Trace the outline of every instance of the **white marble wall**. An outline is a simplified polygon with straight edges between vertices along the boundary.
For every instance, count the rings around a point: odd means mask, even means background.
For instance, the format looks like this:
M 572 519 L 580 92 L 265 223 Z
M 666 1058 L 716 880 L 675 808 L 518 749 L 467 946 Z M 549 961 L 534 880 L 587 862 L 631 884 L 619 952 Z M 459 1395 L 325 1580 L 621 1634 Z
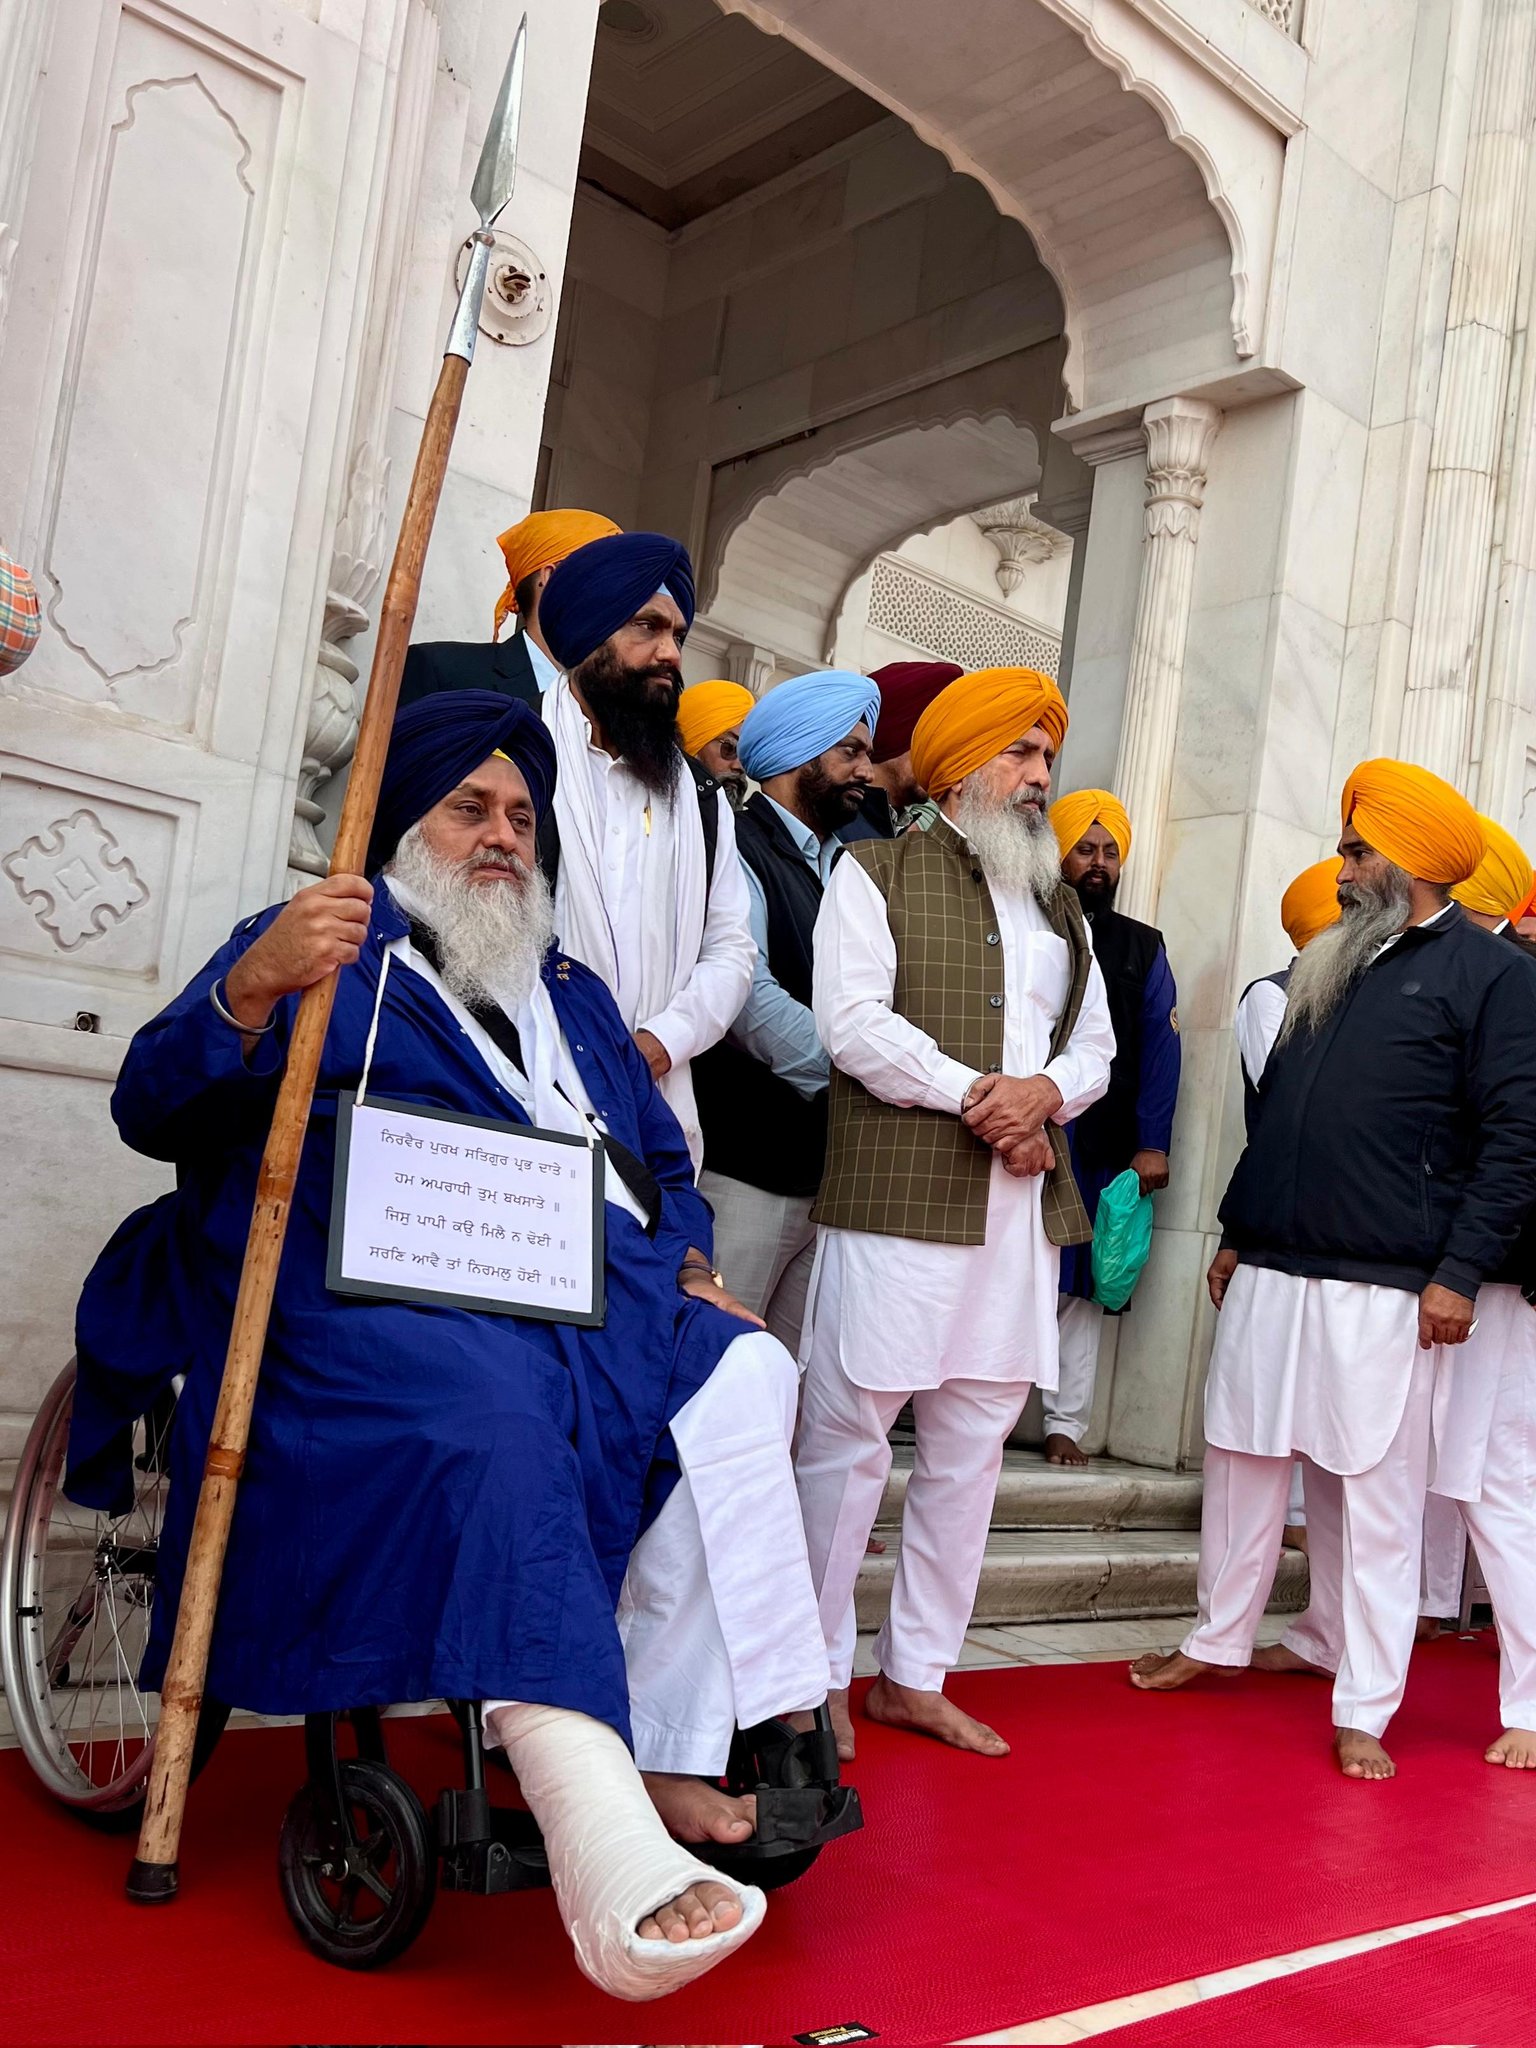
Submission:
M 167 1185 L 167 1173 L 126 1153 L 108 1120 L 108 1090 L 129 1037 L 246 913 L 281 892 L 337 524 L 345 499 L 391 152 L 401 63 L 411 16 L 440 41 L 417 139 L 425 157 L 393 411 L 391 509 L 397 511 L 446 326 L 456 245 L 471 225 L 469 178 L 515 24 L 507 8 L 460 0 L 191 0 L 176 12 L 72 0 L 69 35 L 11 37 L 4 106 L 26 110 L 28 149 L 4 151 L 5 316 L 0 371 L 0 529 L 38 577 L 44 640 L 0 696 L 0 1090 L 9 1134 L 0 1196 L 0 1257 L 10 1278 L 0 1310 L 0 1456 L 68 1352 L 80 1276 L 127 1209 Z M 528 501 L 552 344 L 522 350 L 481 347 L 428 573 L 424 620 L 447 630 L 488 631 L 483 544 Z M 574 177 L 596 0 L 530 0 L 529 88 L 512 225 L 559 276 Z

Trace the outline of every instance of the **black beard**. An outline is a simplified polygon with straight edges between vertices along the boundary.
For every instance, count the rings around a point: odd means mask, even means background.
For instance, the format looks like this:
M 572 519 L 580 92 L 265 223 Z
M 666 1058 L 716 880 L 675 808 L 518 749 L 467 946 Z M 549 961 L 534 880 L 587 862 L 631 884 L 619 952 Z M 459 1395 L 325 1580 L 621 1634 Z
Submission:
M 805 765 L 800 771 L 796 786 L 797 801 L 812 827 L 823 840 L 831 838 L 857 814 L 862 805 L 864 785 L 853 783 L 841 784 L 834 782 L 819 760 Z
M 1086 874 L 1071 885 L 1079 896 L 1080 902 L 1086 913 L 1112 909 L 1118 890 L 1118 880 L 1110 881 L 1094 874 Z
M 646 789 L 654 794 L 672 794 L 682 758 L 677 728 L 677 706 L 682 687 L 681 672 L 671 663 L 654 664 L 642 669 L 627 668 L 606 645 L 575 670 L 572 680 L 605 742 L 614 749 Z M 669 686 L 664 690 L 653 689 L 652 683 L 663 681 Z

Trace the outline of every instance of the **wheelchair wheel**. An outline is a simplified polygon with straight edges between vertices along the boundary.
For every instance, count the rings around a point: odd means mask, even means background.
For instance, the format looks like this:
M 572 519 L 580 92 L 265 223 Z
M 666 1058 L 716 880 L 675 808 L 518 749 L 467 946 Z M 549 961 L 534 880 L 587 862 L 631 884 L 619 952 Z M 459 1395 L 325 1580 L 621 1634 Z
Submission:
M 110 1516 L 73 1505 L 61 1493 L 76 1370 L 72 1360 L 49 1390 L 21 1453 L 0 1555 L 0 1668 L 17 1738 L 31 1766 L 52 1796 L 93 1826 L 123 1832 L 136 1826 L 149 1772 L 159 1700 L 140 1692 L 137 1681 L 154 1595 L 158 1539 L 167 1483 L 164 1468 L 175 1399 L 168 1397 L 134 1428 L 134 1500 L 124 1515 Z M 228 1710 L 206 1702 L 193 1769 L 208 1759 Z
M 352 1844 L 346 1844 L 311 1782 L 293 1800 L 284 1819 L 279 1848 L 279 1877 L 285 1905 L 301 1937 L 322 1959 L 346 1969 L 367 1970 L 380 1967 L 403 1953 L 419 1935 L 430 1912 L 436 1890 L 436 1856 L 424 1810 L 414 1791 L 385 1765 L 352 1758 L 339 1764 L 342 1793 L 351 1823 Z

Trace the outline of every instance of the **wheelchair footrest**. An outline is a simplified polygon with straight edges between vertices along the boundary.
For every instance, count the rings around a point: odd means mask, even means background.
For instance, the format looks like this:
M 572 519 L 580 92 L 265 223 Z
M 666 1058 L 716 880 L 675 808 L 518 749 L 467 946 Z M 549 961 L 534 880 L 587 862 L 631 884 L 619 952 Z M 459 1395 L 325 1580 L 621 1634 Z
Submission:
M 864 1823 L 858 1792 L 853 1786 L 760 1786 L 756 1791 L 756 1830 L 748 1843 L 731 1846 L 731 1857 L 749 1860 L 796 1854 L 861 1829 Z
M 530 1814 L 516 1809 L 492 1808 L 484 1792 L 449 1788 L 440 1794 L 436 1814 L 441 1886 L 445 1889 L 488 1895 L 548 1886 L 548 1865 L 539 1831 Z

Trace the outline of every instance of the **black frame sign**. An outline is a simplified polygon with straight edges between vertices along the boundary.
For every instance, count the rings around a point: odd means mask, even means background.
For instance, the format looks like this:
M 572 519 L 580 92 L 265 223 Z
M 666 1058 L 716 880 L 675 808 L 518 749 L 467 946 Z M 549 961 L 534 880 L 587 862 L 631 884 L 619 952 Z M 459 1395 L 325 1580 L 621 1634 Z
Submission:
M 604 1249 L 605 1148 L 599 1139 L 370 1096 L 361 1105 L 351 1093 L 340 1096 L 326 1282 L 331 1291 L 600 1327 L 605 1318 Z

